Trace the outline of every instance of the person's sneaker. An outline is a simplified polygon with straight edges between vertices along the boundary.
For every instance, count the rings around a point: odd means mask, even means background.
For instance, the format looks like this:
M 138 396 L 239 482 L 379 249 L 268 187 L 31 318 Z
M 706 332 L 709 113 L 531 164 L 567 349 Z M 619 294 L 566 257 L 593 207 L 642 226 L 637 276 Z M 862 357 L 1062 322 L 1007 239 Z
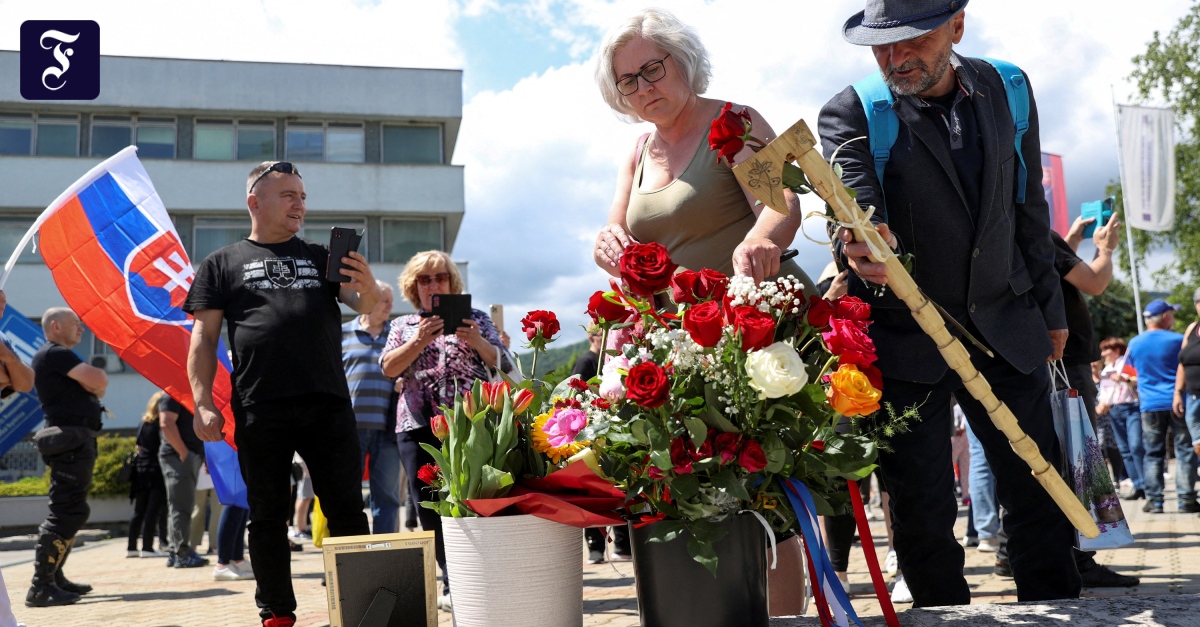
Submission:
M 214 581 L 233 581 L 242 580 L 243 578 L 236 568 L 232 564 L 228 565 L 222 565 L 218 564 L 214 569 L 213 574 Z
M 1194 500 L 1189 501 L 1183 501 L 1179 506 L 1179 512 L 1184 513 L 1200 513 L 1200 503 Z
M 81 599 L 80 595 L 75 593 L 63 590 L 52 584 L 41 586 L 33 586 L 28 590 L 25 602 L 25 607 L 47 607 L 67 605 L 75 603 Z
M 139 552 L 138 557 L 143 558 L 160 558 L 168 556 L 163 553 L 157 551 L 151 550 L 143 550 Z
M 611 557 L 610 562 L 628 562 L 632 560 L 632 555 L 630 554 L 614 551 Z
M 962 545 L 967 548 L 975 547 L 979 546 L 980 542 L 979 538 L 976 536 L 964 536 L 962 540 Z
M 592 565 L 597 564 L 601 564 L 605 562 L 604 552 L 600 550 L 589 550 L 589 557 L 587 563 Z
M 1147 500 L 1146 504 L 1143 504 L 1142 511 L 1148 513 L 1164 513 L 1163 505 L 1162 501 L 1155 501 Z
M 249 560 L 244 560 L 239 563 L 233 563 L 232 566 L 240 573 L 246 576 L 247 579 L 255 577 L 253 566 Z
M 126 557 L 129 558 L 139 558 L 141 553 L 137 550 L 127 550 Z
M 438 596 L 437 603 L 437 609 L 444 611 L 452 611 L 452 602 L 450 594 L 443 594 Z
M 1004 578 L 1013 578 L 1013 574 L 1010 563 L 1006 560 L 998 560 L 995 562 L 993 574 L 996 576 Z
M 312 536 L 309 530 L 297 530 L 293 528 L 289 530 L 288 537 L 295 540 L 308 541 L 312 541 Z
M 1145 498 L 1145 494 L 1144 489 L 1135 489 L 1128 492 L 1122 493 L 1119 496 L 1120 499 L 1125 500 L 1139 500 Z
M 998 542 L 993 538 L 983 538 L 978 541 L 977 550 L 981 552 L 997 552 L 999 548 Z
M 898 604 L 905 603 L 913 603 L 913 598 L 903 574 L 900 574 L 896 580 L 891 593 L 891 601 Z
M 894 576 L 898 571 L 898 558 L 895 550 L 894 549 L 887 552 L 885 560 L 885 569 L 888 575 Z
M 172 553 L 168 553 L 166 557 L 167 557 L 166 562 L 166 567 L 171 568 L 175 567 L 176 561 L 176 556 Z
M 1091 588 L 1118 587 L 1133 587 L 1140 584 L 1140 579 L 1137 577 L 1119 574 L 1105 566 L 1097 564 L 1092 567 L 1080 573 L 1083 586 Z
M 262 623 L 263 627 L 294 627 L 295 623 L 295 619 L 287 616 L 273 616 L 270 618 L 264 619 Z
M 175 567 L 180 569 L 201 567 L 206 566 L 210 563 L 208 559 L 199 556 L 195 554 L 191 554 L 185 557 L 177 557 L 175 563 Z

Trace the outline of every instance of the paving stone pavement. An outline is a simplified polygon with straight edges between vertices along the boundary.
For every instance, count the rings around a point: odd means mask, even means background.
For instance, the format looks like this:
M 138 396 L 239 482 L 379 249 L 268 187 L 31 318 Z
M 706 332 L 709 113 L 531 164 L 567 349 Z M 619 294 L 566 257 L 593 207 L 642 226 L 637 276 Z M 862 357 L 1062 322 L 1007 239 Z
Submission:
M 32 550 L 0 551 L 0 567 L 16 617 L 30 627 L 93 627 L 97 626 L 162 627 L 257 626 L 253 581 L 213 582 L 211 566 L 187 570 L 165 569 L 163 559 L 126 559 L 124 537 L 92 542 L 73 553 L 66 572 L 71 579 L 92 584 L 97 589 L 75 605 L 57 608 L 24 608 L 24 597 L 32 571 Z M 1107 602 L 1067 601 L 1054 606 L 1008 606 L 1001 608 L 964 608 L 960 611 L 923 610 L 900 616 L 904 625 L 958 624 L 962 625 L 1051 624 L 1069 621 L 1073 625 L 1200 625 L 1200 599 L 1179 596 L 1200 594 L 1200 516 L 1178 512 L 1173 493 L 1168 495 L 1165 515 L 1141 513 L 1143 501 L 1123 502 L 1137 542 L 1133 546 L 1099 552 L 1095 559 L 1121 573 L 1141 577 L 1142 584 L 1134 588 L 1084 589 L 1084 598 L 1109 598 Z M 584 565 L 584 626 L 635 627 L 638 622 L 632 563 Z M 320 584 L 321 553 L 307 545 L 304 552 L 293 554 L 293 581 L 299 605 L 297 626 L 308 627 L 329 625 L 324 589 Z M 1016 602 L 1014 582 L 993 574 L 994 554 L 967 548 L 965 570 L 975 605 Z M 852 603 L 861 617 L 876 617 L 881 613 L 872 593 L 863 555 L 856 545 L 849 569 Z M 886 535 L 881 521 L 870 524 L 881 564 L 886 552 Z M 772 621 L 775 627 L 819 625 L 810 607 L 810 617 Z M 957 530 L 959 537 L 965 530 L 966 508 L 961 509 Z M 438 626 L 452 626 L 450 613 L 440 612 Z M 865 618 L 866 625 L 883 625 L 878 619 Z M 902 613 L 909 605 L 897 606 Z M 1011 620 L 996 619 L 1003 614 Z

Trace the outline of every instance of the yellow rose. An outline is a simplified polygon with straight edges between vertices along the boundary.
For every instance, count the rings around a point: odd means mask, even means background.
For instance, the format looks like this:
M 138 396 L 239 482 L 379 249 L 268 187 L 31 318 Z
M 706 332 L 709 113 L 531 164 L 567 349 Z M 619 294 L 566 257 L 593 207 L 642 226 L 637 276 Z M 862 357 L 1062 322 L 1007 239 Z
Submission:
M 827 392 L 828 399 L 834 410 L 848 417 L 860 416 L 872 414 L 880 409 L 879 401 L 882 395 L 881 391 L 872 386 L 866 374 L 860 372 L 854 364 L 843 364 L 830 377 L 830 387 Z

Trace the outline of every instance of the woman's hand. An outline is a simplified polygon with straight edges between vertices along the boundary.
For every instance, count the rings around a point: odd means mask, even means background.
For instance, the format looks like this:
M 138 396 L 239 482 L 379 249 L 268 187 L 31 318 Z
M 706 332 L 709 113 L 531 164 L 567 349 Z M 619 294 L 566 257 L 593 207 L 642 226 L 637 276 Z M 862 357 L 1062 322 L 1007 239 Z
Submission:
M 1096 413 L 1099 415 L 1105 415 L 1109 413 L 1110 408 L 1108 404 L 1102 403 L 1098 403 L 1096 406 Z
M 748 276 L 753 278 L 756 284 L 779 272 L 781 251 L 778 245 L 769 238 L 761 237 L 748 237 L 735 248 L 732 259 L 735 274 L 739 276 Z
M 1177 390 L 1174 393 L 1172 407 L 1174 412 L 1177 416 L 1182 417 L 1185 415 L 1185 403 L 1184 394 Z
M 468 318 L 462 320 L 462 325 L 457 328 L 454 335 L 459 339 L 467 343 L 478 351 L 483 347 L 491 345 L 483 338 L 481 330 L 478 325 L 474 320 Z
M 597 234 L 594 256 L 598 264 L 605 264 L 617 269 L 620 257 L 626 247 L 638 241 L 629 235 L 620 224 L 608 224 Z
M 418 325 L 417 332 L 413 339 L 422 349 L 430 344 L 442 331 L 444 327 L 444 322 L 440 317 L 434 316 L 423 317 Z

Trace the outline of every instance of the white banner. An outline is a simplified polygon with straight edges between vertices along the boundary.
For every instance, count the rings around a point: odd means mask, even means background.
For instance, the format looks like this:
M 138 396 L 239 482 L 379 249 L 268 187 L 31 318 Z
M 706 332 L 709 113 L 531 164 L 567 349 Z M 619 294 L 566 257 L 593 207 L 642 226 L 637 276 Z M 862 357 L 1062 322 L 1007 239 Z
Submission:
M 1135 228 L 1151 231 L 1165 231 L 1171 229 L 1174 221 L 1175 181 L 1174 127 L 1173 110 L 1169 109 L 1132 106 L 1119 106 L 1119 136 L 1123 169 L 1121 173 L 1125 213 L 1129 224 Z

